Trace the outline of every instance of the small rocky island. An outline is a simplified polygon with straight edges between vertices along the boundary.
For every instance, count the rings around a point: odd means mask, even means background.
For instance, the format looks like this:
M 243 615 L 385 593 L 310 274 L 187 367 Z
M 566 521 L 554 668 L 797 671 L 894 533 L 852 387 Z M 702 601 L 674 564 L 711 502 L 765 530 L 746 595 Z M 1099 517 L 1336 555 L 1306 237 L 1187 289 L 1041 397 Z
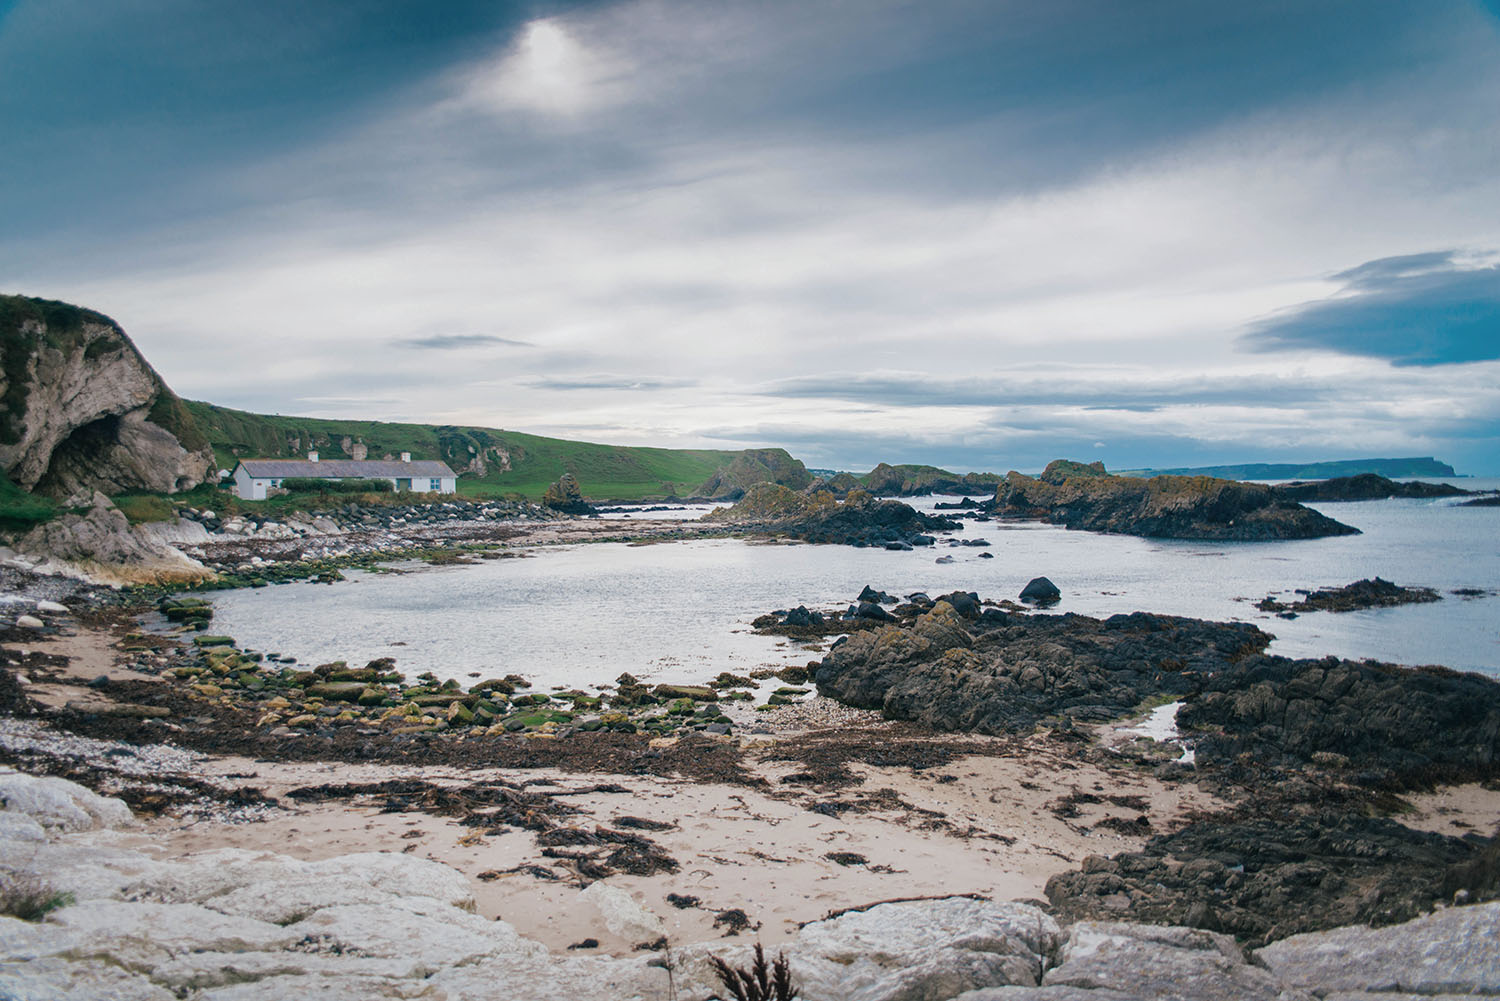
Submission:
M 1146 479 L 1110 475 L 1101 462 L 1086 464 L 1060 459 L 1050 463 L 1036 479 L 1012 470 L 997 490 L 993 505 L 996 516 L 1042 520 L 1073 529 L 1156 538 L 1250 541 L 1314 538 L 1358 534 L 1358 530 L 1284 497 L 1266 485 L 1196 476 L 1157 476 Z
M 716 509 L 702 520 L 711 524 L 731 525 L 740 530 L 774 534 L 811 542 L 903 549 L 933 545 L 936 540 L 931 533 L 953 531 L 961 525 L 951 519 L 920 513 L 901 501 L 877 499 L 861 489 L 851 490 L 841 502 L 828 490 L 796 491 L 774 483 L 762 483 L 751 488 L 733 507 Z

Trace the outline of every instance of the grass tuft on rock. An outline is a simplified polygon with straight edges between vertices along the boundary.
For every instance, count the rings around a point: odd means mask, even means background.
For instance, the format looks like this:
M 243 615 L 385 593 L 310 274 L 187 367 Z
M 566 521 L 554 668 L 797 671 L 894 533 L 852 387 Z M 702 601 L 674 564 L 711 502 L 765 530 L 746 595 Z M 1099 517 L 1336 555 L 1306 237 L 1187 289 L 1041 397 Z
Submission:
M 73 894 L 58 891 L 37 877 L 18 874 L 0 875 L 0 914 L 30 922 L 39 922 L 53 911 L 72 905 L 76 902 Z

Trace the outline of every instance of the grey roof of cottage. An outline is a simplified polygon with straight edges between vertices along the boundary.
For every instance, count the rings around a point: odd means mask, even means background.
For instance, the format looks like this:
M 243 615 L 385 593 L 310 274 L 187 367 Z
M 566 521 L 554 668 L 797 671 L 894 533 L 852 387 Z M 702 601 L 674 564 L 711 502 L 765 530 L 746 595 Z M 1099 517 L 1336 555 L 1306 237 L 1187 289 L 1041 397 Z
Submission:
M 246 459 L 239 463 L 252 478 L 412 478 L 454 478 L 456 474 L 444 462 L 432 460 L 417 460 L 406 462 L 391 460 L 328 460 Z

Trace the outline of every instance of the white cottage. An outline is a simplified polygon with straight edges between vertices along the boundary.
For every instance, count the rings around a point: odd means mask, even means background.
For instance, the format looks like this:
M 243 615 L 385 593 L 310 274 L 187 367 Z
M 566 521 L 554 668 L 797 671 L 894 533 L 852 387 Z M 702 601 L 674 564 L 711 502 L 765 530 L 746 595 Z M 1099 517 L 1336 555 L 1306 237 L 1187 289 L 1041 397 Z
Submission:
M 309 452 L 307 460 L 253 459 L 239 461 L 233 473 L 236 494 L 242 499 L 261 500 L 267 497 L 269 489 L 280 486 L 284 479 L 311 478 L 332 480 L 353 479 L 382 479 L 391 481 L 397 491 L 434 492 L 452 494 L 456 492 L 456 475 L 444 462 L 428 460 L 412 461 L 410 453 L 403 452 L 399 461 L 377 460 L 320 460 L 317 452 Z

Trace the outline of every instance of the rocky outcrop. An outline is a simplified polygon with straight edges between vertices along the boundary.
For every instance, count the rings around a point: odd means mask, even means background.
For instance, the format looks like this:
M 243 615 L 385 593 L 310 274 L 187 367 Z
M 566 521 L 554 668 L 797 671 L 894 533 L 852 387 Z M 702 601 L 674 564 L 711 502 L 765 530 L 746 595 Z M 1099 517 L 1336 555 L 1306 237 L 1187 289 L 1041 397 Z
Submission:
M 95 493 L 88 508 L 63 515 L 33 529 L 16 543 L 17 551 L 40 561 L 36 568 L 42 572 L 61 572 L 104 583 L 127 584 L 157 584 L 195 582 L 214 576 L 204 565 L 182 554 L 158 538 L 156 529 L 146 526 L 131 526 L 125 516 L 103 494 Z
M 1305 592 L 1302 600 L 1295 602 L 1282 602 L 1270 596 L 1255 604 L 1258 610 L 1284 614 L 1320 611 L 1343 612 L 1379 607 L 1393 607 L 1408 604 L 1436 602 L 1442 598 L 1434 589 L 1423 587 L 1404 587 L 1377 577 L 1372 579 L 1365 579 L 1340 587 Z
M 991 608 L 973 618 L 962 618 L 950 603 L 941 600 L 929 611 L 903 624 L 855 633 L 833 646 L 814 675 L 820 693 L 856 707 L 881 710 L 888 718 L 915 721 L 939 730 L 996 734 L 1029 731 L 1041 718 L 1066 715 L 1079 720 L 1103 720 L 1120 716 L 1153 695 L 1190 693 L 1202 687 L 1205 677 L 1226 670 L 1238 659 L 1265 647 L 1271 637 L 1252 626 L 1137 613 L 1102 620 L 1075 615 L 1043 616 L 1018 615 Z
M 1472 492 L 1447 484 L 1436 484 L 1421 482 L 1398 482 L 1372 473 L 1309 482 L 1296 482 L 1272 486 L 1273 492 L 1284 499 L 1300 502 L 1327 502 L 1360 501 L 1393 498 L 1436 498 L 1468 495 Z
M 1326 763 L 1361 776 L 1362 781 L 1401 785 L 1493 775 L 1500 770 L 1500 682 L 1484 676 L 1431 667 L 1415 668 L 1336 659 L 1294 660 L 1278 657 L 1253 657 L 1237 665 L 1235 670 L 1205 678 L 1202 692 L 1178 712 L 1178 725 L 1195 733 L 1199 760 L 1233 762 L 1245 754 L 1262 764 Z
M 18 486 L 59 499 L 94 490 L 115 494 L 133 490 L 172 492 L 193 488 L 214 473 L 215 457 L 193 419 L 116 323 L 101 314 L 53 301 L 11 296 L 0 298 L 0 467 Z
M 861 485 L 873 495 L 885 497 L 898 497 L 934 494 L 987 494 L 995 489 L 1002 479 L 995 473 L 974 473 L 958 474 L 937 467 L 911 464 L 893 465 L 881 463 L 858 479 Z
M 1012 471 L 996 491 L 995 513 L 1005 517 L 1045 520 L 1072 529 L 1160 538 L 1258 541 L 1358 534 L 1358 530 L 1283 498 L 1264 485 L 1200 477 L 1158 476 L 1150 479 L 1110 476 L 1099 463 L 1086 466 L 1058 459 L 1037 479 Z
M 1053 876 L 1045 888 L 1055 914 L 1062 920 L 1097 919 L 1184 925 L 1230 934 L 1257 945 L 1300 933 L 1355 923 L 1389 924 L 1417 917 L 1449 899 L 1443 887 L 1449 872 L 1475 858 L 1483 848 L 1472 840 L 1414 830 L 1389 819 L 1325 812 L 1297 816 L 1278 809 L 1273 815 L 1202 819 L 1173 834 L 1153 837 L 1141 851 L 1086 859 L 1079 870 Z
M 854 491 L 841 503 L 829 491 L 808 495 L 774 484 L 755 485 L 733 508 L 717 508 L 702 520 L 738 526 L 753 531 L 764 531 L 817 543 L 907 549 L 936 542 L 930 532 L 956 530 L 960 523 L 918 512 L 900 501 L 874 499 L 863 491 Z
M 801 461 L 790 456 L 784 449 L 747 449 L 734 458 L 728 465 L 720 467 L 710 478 L 693 491 L 693 496 L 712 500 L 737 501 L 756 485 L 766 483 L 779 485 L 794 491 L 804 490 L 813 483 L 814 478 Z
M 572 473 L 565 473 L 545 490 L 541 503 L 545 507 L 561 513 L 584 516 L 598 513 L 596 509 L 587 503 L 583 498 L 580 486 Z
M 1375 784 L 1411 785 L 1500 775 L 1500 680 L 1438 668 L 1412 668 L 1336 659 L 1296 660 L 1262 654 L 1272 637 L 1252 625 L 1138 613 L 1108 617 L 1025 615 L 967 604 L 967 616 L 941 599 L 925 613 L 913 604 L 897 608 L 901 621 L 853 633 L 833 646 L 813 674 L 821 694 L 860 708 L 881 710 L 888 718 L 914 721 L 939 730 L 997 734 L 1027 731 L 1043 718 L 1065 716 L 1085 722 L 1119 717 L 1148 699 L 1176 695 L 1186 700 L 1176 722 L 1194 738 L 1199 765 L 1232 770 L 1246 759 L 1259 767 L 1331 767 Z

